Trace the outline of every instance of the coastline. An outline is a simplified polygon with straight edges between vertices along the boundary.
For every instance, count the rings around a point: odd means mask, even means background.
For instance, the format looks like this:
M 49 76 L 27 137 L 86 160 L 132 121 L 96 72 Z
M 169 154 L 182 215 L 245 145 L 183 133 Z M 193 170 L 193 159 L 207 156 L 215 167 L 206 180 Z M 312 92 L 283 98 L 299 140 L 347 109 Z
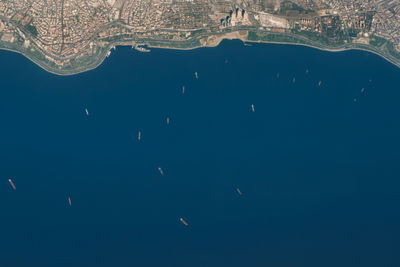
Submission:
M 224 35 L 216 36 L 219 40 L 212 44 L 199 45 L 186 47 L 175 47 L 166 45 L 159 41 L 137 42 L 131 40 L 117 41 L 109 43 L 103 52 L 93 57 L 93 60 L 87 65 L 81 66 L 80 68 L 66 69 L 58 68 L 60 69 L 53 68 L 34 57 L 24 51 L 7 47 L 0 47 L 1 50 L 17 53 L 22 55 L 44 70 L 55 75 L 66 76 L 76 75 L 82 73 L 93 70 L 100 66 L 109 55 L 109 51 L 118 46 L 132 46 L 132 44 L 146 45 L 148 48 L 155 49 L 184 50 L 185 51 L 199 49 L 199 48 L 216 47 L 220 45 L 223 40 L 241 40 L 245 45 L 246 43 L 263 44 L 292 45 L 309 47 L 311 48 L 333 53 L 354 50 L 365 51 L 379 56 L 394 65 L 400 68 L 400 59 L 399 61 L 370 45 L 353 43 L 342 45 L 344 46 L 332 47 L 328 47 L 318 43 L 314 44 L 315 42 L 304 37 L 285 33 L 281 36 L 288 36 L 298 38 L 298 42 L 269 41 L 257 40 L 250 40 L 247 38 L 224 37 Z M 236 33 L 239 31 L 233 31 L 230 33 Z

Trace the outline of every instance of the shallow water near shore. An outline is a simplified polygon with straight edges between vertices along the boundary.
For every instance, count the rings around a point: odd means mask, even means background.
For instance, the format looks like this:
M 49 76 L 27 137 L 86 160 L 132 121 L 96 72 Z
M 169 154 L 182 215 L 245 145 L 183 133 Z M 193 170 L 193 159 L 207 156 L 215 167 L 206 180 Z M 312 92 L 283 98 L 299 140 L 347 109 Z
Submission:
M 76 75 L 64 77 L 47 73 L 19 54 L 0 50 L 0 266 L 316 266 L 400 266 L 400 216 L 397 211 L 400 204 L 400 104 L 400 69 L 377 56 L 364 51 L 326 52 L 299 46 L 256 44 L 245 46 L 240 41 L 224 41 L 219 47 L 184 51 L 152 49 L 151 53 L 141 53 L 128 47 L 118 47 L 97 69 Z M 13 191 L 8 182 L 11 177 L 17 189 Z M 188 222 L 187 227 L 180 222 L 179 217 Z M 158 167 L 162 168 L 164 176 L 160 175 Z M 140 130 L 141 140 L 136 139 Z

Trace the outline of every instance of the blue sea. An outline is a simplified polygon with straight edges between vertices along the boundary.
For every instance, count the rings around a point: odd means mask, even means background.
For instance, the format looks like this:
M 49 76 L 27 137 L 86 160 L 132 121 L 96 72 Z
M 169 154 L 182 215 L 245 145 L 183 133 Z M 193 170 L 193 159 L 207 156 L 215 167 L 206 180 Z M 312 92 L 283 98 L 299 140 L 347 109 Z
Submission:
M 400 266 L 400 69 L 376 55 L 361 50 L 332 53 L 299 46 L 256 44 L 246 46 L 238 41 L 225 41 L 217 47 L 183 51 L 152 49 L 151 53 L 141 53 L 128 47 L 118 47 L 97 69 L 76 75 L 63 77 L 48 73 L 18 54 L 0 50 L 0 267 L 95 266 L 194 266 L 353 267 Z M 10 186 L 8 178 L 14 182 L 16 191 Z

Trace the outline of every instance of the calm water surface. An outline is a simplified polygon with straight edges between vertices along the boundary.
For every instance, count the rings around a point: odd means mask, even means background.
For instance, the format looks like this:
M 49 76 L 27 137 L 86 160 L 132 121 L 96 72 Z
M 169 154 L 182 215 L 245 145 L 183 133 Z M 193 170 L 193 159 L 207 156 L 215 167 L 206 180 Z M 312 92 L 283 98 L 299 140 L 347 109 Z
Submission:
M 141 53 L 126 47 L 120 47 L 96 70 L 64 78 L 47 73 L 20 55 L 0 50 L 0 266 L 282 266 L 287 267 L 400 266 L 400 137 L 400 70 L 377 56 L 361 51 L 330 53 L 297 46 L 263 45 L 244 46 L 238 41 L 228 41 L 217 47 L 190 51 L 154 50 L 150 53 Z M 14 192 L 7 181 L 10 176 L 18 189 Z M 179 222 L 180 216 L 188 222 L 188 228 Z M 161 177 L 157 167 L 162 167 L 165 175 Z M 244 195 L 238 195 L 235 188 L 240 188 Z M 171 117 L 170 125 L 166 125 L 166 117 Z M 251 112 L 251 104 L 255 104 L 255 113 Z M 187 88 L 182 96 L 181 89 L 183 85 Z M 67 205 L 71 196 L 72 206 Z M 91 115 L 85 115 L 85 107 Z

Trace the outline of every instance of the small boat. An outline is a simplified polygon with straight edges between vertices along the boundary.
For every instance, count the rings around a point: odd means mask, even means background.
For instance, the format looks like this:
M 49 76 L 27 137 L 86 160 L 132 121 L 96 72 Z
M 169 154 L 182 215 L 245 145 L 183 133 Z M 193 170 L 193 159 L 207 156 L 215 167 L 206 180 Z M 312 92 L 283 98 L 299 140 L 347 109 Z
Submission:
M 179 219 L 183 225 L 184 224 L 186 226 L 188 226 L 188 224 L 183 218 L 179 218 Z
M 197 72 L 195 72 L 195 78 L 198 79 L 199 77 Z
M 164 173 L 161 167 L 158 167 L 158 170 L 162 177 L 163 175 L 164 177 Z
M 85 110 L 86 115 L 89 116 L 89 113 L 87 107 Z
M 182 86 L 182 94 L 186 93 L 185 92 L 185 86 Z
M 242 193 L 240 189 L 238 188 L 236 188 L 237 193 L 240 195 L 242 195 Z
M 11 179 L 8 179 L 9 182 L 11 186 L 15 191 L 16 189 L 16 187 Z
M 255 105 L 253 104 L 252 103 L 251 108 L 252 112 L 255 112 Z
M 296 82 L 296 78 L 295 77 L 292 79 L 292 83 L 295 83 Z
M 318 84 L 318 86 L 321 86 L 322 82 L 323 81 L 319 81 Z
M 362 88 L 361 91 L 363 94 L 365 92 L 365 88 Z
M 171 124 L 170 123 L 170 118 L 168 117 L 167 116 L 166 121 L 167 125 Z
M 138 135 L 138 139 L 140 142 L 141 138 L 141 132 L 139 130 Z
M 68 203 L 70 207 L 72 203 L 71 200 L 71 199 L 72 198 L 68 197 Z

